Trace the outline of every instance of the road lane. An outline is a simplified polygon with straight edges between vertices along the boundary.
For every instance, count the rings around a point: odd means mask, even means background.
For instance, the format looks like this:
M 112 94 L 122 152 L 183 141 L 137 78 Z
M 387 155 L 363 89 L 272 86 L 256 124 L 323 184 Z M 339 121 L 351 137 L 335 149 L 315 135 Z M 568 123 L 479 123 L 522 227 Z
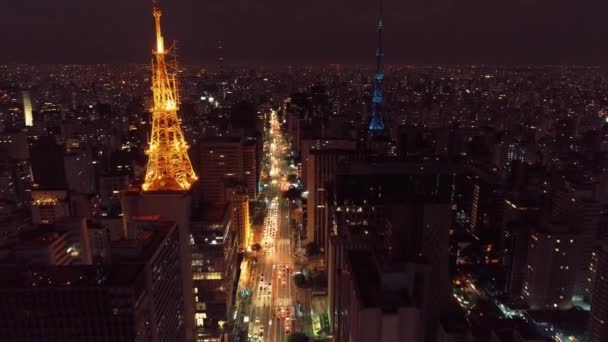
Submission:
M 295 300 L 296 290 L 293 280 L 294 265 L 292 240 L 289 221 L 289 203 L 281 197 L 281 191 L 285 190 L 286 183 L 285 178 L 289 171 L 288 166 L 284 159 L 287 148 L 282 135 L 280 125 L 275 111 L 270 114 L 270 134 L 265 135 L 265 153 L 270 153 L 270 160 L 267 168 L 269 184 L 265 195 L 268 199 L 268 211 L 264 221 L 264 225 L 260 244 L 262 248 L 261 252 L 257 255 L 258 264 L 250 269 L 248 282 L 239 281 L 239 289 L 243 286 L 250 286 L 252 293 L 251 305 L 248 312 L 249 316 L 248 333 L 249 341 L 265 341 L 280 342 L 287 341 L 288 334 L 294 330 L 295 326 L 292 317 L 295 317 Z

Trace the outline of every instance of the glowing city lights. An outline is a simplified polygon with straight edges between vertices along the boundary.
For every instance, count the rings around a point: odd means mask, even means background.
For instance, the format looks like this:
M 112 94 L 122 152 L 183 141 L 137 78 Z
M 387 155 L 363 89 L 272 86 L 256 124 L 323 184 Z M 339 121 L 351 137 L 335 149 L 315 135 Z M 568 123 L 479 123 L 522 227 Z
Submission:
M 162 36 L 160 23 L 161 11 L 155 2 L 153 13 L 155 20 L 157 49 L 155 53 L 156 61 L 152 66 L 153 73 L 152 82 L 153 101 L 152 116 L 152 131 L 150 136 L 149 147 L 146 152 L 148 156 L 148 161 L 146 174 L 142 189 L 146 191 L 169 190 L 188 190 L 197 179 L 187 153 L 188 147 L 182 132 L 177 114 L 179 106 L 179 95 L 177 89 L 177 81 L 175 76 L 168 73 L 165 58 L 166 52 L 164 46 L 164 40 Z

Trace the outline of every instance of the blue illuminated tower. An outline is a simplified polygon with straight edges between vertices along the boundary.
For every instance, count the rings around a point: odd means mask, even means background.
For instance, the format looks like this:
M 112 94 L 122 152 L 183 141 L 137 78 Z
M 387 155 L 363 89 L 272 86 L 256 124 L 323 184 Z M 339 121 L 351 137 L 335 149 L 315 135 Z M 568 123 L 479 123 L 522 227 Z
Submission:
M 372 134 L 379 133 L 384 131 L 384 124 L 382 106 L 383 108 L 383 94 L 382 87 L 384 76 L 382 69 L 382 58 L 384 54 L 382 46 L 382 32 L 383 28 L 382 13 L 382 3 L 380 0 L 380 17 L 378 25 L 378 47 L 376 53 L 376 68 L 373 91 L 372 94 L 372 114 L 368 129 L 369 133 Z

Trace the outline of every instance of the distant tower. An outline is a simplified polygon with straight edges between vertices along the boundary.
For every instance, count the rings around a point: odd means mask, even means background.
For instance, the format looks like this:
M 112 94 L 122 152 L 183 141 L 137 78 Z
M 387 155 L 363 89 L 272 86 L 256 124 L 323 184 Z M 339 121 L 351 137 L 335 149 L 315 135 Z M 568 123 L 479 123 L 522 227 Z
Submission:
M 226 85 L 224 67 L 224 57 L 223 44 L 222 40 L 217 40 L 217 52 L 216 50 L 217 58 L 217 69 L 218 71 L 217 78 L 219 93 L 219 97 L 222 101 L 226 99 L 227 88 Z
M 28 91 L 24 91 L 22 94 L 24 115 L 25 125 L 25 126 L 29 127 L 33 126 L 33 122 L 32 105 L 30 93 Z
M 372 114 L 368 130 L 370 134 L 374 134 L 382 132 L 384 129 L 384 124 L 382 108 L 383 106 L 383 98 L 382 85 L 384 77 L 384 73 L 382 71 L 382 58 L 384 54 L 382 46 L 382 32 L 383 28 L 382 13 L 382 2 L 380 2 L 380 17 L 378 25 L 378 46 L 376 54 L 376 68 L 373 92 L 372 95 Z
M 223 69 L 224 59 L 223 46 L 223 42 L 220 40 L 218 40 L 217 45 L 217 62 L 220 69 L 220 70 Z
M 148 150 L 145 151 L 149 157 L 145 178 L 142 188 L 145 191 L 170 190 L 188 190 L 197 178 L 192 167 L 187 151 L 189 147 L 184 138 L 177 115 L 179 103 L 179 97 L 176 78 L 175 74 L 169 74 L 165 60 L 166 52 L 162 35 L 160 22 L 161 12 L 157 2 L 153 1 L 154 5 L 153 12 L 156 28 L 156 51 L 153 52 L 156 60 L 152 62 L 152 90 L 153 94 L 152 127 Z
M 192 252 L 190 246 L 190 224 L 192 201 L 189 190 L 197 178 L 188 155 L 188 146 L 183 135 L 177 113 L 179 105 L 179 97 L 174 65 L 167 65 L 165 59 L 169 52 L 165 49 L 160 22 L 161 12 L 157 0 L 153 0 L 153 12 L 156 30 L 156 49 L 153 53 L 155 58 L 152 63 L 152 84 L 153 104 L 151 109 L 152 115 L 152 127 L 147 152 L 148 162 L 142 191 L 129 191 L 121 197 L 124 227 L 129 234 L 134 232 L 132 222 L 136 216 L 158 216 L 161 220 L 176 222 L 178 227 L 180 269 L 181 269 L 184 305 L 184 312 L 174 312 L 183 319 L 186 336 L 185 341 L 194 341 L 195 323 L 195 302 L 192 272 Z M 163 277 L 171 277 L 175 274 L 166 274 L 163 268 Z M 170 66 L 171 74 L 167 71 Z

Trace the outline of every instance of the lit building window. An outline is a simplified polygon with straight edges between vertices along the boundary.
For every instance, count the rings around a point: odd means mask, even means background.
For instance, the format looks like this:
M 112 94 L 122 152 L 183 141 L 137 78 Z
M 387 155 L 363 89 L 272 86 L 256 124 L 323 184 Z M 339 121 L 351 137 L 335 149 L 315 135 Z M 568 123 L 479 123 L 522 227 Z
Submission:
M 204 325 L 204 320 L 206 317 L 206 313 L 195 313 L 195 319 L 197 328 L 198 327 L 203 327 Z
M 193 279 L 196 280 L 221 280 L 222 276 L 221 272 L 194 272 L 193 275 Z

